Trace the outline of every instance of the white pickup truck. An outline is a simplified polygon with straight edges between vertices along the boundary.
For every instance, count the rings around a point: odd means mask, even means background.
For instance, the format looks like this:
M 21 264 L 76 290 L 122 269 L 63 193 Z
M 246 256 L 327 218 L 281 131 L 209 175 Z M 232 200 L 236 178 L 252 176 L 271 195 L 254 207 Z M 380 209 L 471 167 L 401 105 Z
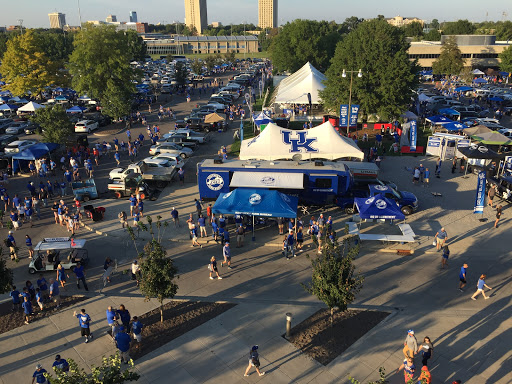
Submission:
M 147 163 L 143 160 L 136 163 L 129 165 L 126 169 L 118 168 L 113 169 L 109 174 L 110 180 L 122 180 L 133 175 L 138 174 L 142 175 L 142 179 L 144 180 L 149 184 L 153 184 L 158 188 L 162 188 L 175 177 L 177 170 L 175 166 L 165 167 L 167 166 L 160 166 L 157 162 Z M 165 160 L 161 161 L 165 163 Z

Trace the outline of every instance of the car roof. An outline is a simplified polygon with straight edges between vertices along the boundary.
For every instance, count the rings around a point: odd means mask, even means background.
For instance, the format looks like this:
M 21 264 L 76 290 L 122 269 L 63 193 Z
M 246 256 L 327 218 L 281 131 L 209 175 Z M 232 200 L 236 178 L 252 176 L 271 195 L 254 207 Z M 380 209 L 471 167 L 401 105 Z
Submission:
M 83 124 L 92 123 L 90 122 L 94 123 L 94 121 L 92 120 L 80 120 L 82 121 L 79 121 L 75 124 L 79 125 L 77 124 Z
M 149 157 L 149 158 L 144 159 L 144 161 L 145 163 L 160 164 L 166 163 L 169 160 L 167 159 L 158 159 Z
M 9 146 L 19 146 L 25 143 L 36 143 L 36 141 L 32 140 L 16 140 L 18 141 L 14 141 L 10 143 L 9 142 Z
M 35 251 L 58 250 L 70 249 L 75 248 L 84 248 L 86 241 L 85 239 L 73 239 L 65 237 L 58 237 L 56 238 L 46 238 L 42 241 L 37 244 L 34 248 Z

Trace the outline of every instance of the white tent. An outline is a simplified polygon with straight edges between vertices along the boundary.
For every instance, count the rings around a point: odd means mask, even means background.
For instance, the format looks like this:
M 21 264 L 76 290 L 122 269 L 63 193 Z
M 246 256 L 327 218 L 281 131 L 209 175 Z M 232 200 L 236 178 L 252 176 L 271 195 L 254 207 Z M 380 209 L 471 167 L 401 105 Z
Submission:
M 45 107 L 42 105 L 31 101 L 31 102 L 28 103 L 24 105 L 18 109 L 18 112 L 34 112 L 38 109 L 43 108 Z
M 364 155 L 352 139 L 341 136 L 338 133 L 333 127 L 330 122 L 326 122 L 318 126 L 307 130 L 292 130 L 279 127 L 273 123 L 269 123 L 263 132 L 257 136 L 243 141 L 240 150 L 240 160 L 267 160 L 292 159 L 294 155 L 299 154 L 305 159 L 321 159 L 334 160 L 344 158 L 354 158 L 363 159 Z
M 274 93 L 271 103 L 286 104 L 309 104 L 308 93 L 311 93 L 311 100 L 312 104 L 320 104 L 321 100 L 319 94 L 319 90 L 323 90 L 326 86 L 322 82 L 327 78 L 308 62 L 301 68 L 301 69 L 281 81 Z
M 486 74 L 482 71 L 478 69 L 476 69 L 472 71 L 473 74 L 478 75 L 482 75 Z

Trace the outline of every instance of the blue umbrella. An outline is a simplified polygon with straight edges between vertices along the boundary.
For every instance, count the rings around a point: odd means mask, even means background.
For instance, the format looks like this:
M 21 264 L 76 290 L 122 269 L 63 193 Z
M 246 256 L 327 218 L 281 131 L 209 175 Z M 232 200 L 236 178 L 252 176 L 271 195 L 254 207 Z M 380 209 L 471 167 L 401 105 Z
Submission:
M 458 92 L 465 92 L 473 90 L 473 88 L 468 86 L 462 86 L 455 88 L 455 91 Z
M 504 100 L 502 98 L 495 96 L 493 97 L 488 98 L 488 100 L 500 102 L 503 102 Z

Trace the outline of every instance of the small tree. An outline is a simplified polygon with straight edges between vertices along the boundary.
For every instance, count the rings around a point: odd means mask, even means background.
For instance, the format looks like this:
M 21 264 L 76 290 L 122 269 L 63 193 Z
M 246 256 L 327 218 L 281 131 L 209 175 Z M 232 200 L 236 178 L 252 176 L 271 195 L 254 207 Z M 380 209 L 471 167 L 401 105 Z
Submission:
M 355 299 L 355 295 L 359 292 L 362 287 L 364 277 L 359 274 L 355 274 L 355 267 L 353 263 L 359 252 L 359 245 L 351 245 L 351 238 L 344 238 L 341 243 L 337 240 L 332 244 L 326 244 L 322 250 L 322 254 L 315 259 L 311 260 L 313 270 L 311 283 L 301 285 L 305 290 L 326 304 L 330 310 L 330 320 L 332 326 L 334 311 L 336 307 L 341 311 L 346 311 L 349 304 Z
M 152 298 L 156 298 L 160 304 L 161 323 L 164 321 L 163 310 L 163 303 L 164 299 L 173 298 L 176 294 L 178 286 L 174 281 L 178 271 L 174 265 L 172 259 L 166 257 L 166 252 L 157 240 L 153 239 L 144 247 L 144 252 L 145 258 L 141 260 L 140 265 L 141 280 L 139 286 L 140 290 L 148 301 Z
M 441 52 L 437 60 L 434 61 L 432 65 L 433 73 L 443 75 L 459 75 L 462 70 L 464 66 L 465 61 L 459 48 L 454 37 L 450 35 L 444 42 L 441 48 Z
M 186 84 L 187 76 L 187 71 L 185 66 L 181 62 L 177 62 L 175 66 L 175 77 L 176 81 L 179 86 L 182 86 Z
M 197 58 L 193 60 L 191 64 L 191 68 L 194 73 L 198 75 L 201 75 L 202 73 L 202 69 L 203 65 L 201 61 Z
M 13 273 L 11 269 L 7 268 L 3 253 L 3 249 L 4 248 L 0 247 L 0 294 L 6 293 L 9 292 L 13 284 Z
M 510 72 L 512 72 L 512 46 L 510 46 L 507 48 L 501 53 L 499 55 L 501 61 L 500 66 L 501 71 Z
M 59 105 L 56 105 L 52 107 L 41 108 L 37 110 L 35 115 L 30 119 L 42 128 L 42 134 L 45 142 L 64 144 L 73 132 L 73 126 L 63 107 Z
M 211 72 L 216 64 L 217 59 L 212 55 L 210 55 L 205 58 L 205 64 L 207 68 L 208 71 Z
M 134 365 L 131 359 L 127 368 L 121 368 L 121 361 L 118 351 L 116 354 L 108 357 L 103 357 L 102 365 L 98 367 L 92 366 L 92 373 L 88 374 L 83 369 L 78 367 L 77 363 L 72 359 L 68 359 L 69 367 L 69 372 L 62 372 L 62 370 L 55 370 L 54 375 L 50 373 L 45 373 L 44 376 L 53 384 L 122 384 L 128 381 L 137 381 L 141 376 L 137 373 L 132 371 Z
M 224 60 L 229 63 L 234 63 L 236 59 L 235 52 L 233 51 L 229 51 L 225 53 L 224 54 Z

